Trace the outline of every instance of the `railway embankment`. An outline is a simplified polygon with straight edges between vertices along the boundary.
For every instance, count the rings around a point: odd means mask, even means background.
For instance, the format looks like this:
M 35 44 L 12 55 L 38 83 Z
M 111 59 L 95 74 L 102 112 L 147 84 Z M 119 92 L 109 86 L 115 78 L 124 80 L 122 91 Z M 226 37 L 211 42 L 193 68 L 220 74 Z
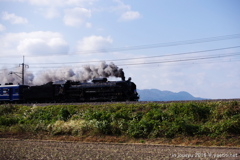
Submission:
M 181 145 L 227 146 L 240 146 L 240 102 L 236 100 L 219 100 L 217 101 L 201 101 L 181 102 L 159 103 L 152 102 L 138 103 L 104 103 L 60 104 L 51 104 L 42 106 L 37 104 L 31 105 L 24 105 L 4 104 L 0 105 L 0 138 L 7 138 L 36 139 L 85 141 L 92 142 L 119 142 L 124 143 L 128 142 L 168 144 Z

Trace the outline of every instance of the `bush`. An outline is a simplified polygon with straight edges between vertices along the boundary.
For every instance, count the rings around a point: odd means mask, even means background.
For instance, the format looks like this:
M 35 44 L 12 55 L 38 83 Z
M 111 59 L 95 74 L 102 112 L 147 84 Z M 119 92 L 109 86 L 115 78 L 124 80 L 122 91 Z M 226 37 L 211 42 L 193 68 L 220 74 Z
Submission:
M 141 121 L 133 120 L 129 122 L 128 133 L 127 131 L 128 135 L 129 135 L 136 138 L 147 138 L 150 134 L 150 133 L 154 131 L 155 126 L 159 125 L 158 124 L 158 121 L 156 121 L 152 120 L 148 121 L 144 119 L 139 120 Z
M 59 113 L 59 119 L 65 121 L 67 121 L 70 117 L 70 112 L 65 108 L 61 108 L 60 112 Z
M 101 134 L 110 135 L 123 135 L 136 138 L 141 138 L 164 137 L 171 138 L 179 135 L 186 136 L 209 136 L 218 137 L 224 135 L 239 135 L 240 131 L 240 109 L 239 102 L 234 101 L 228 102 L 218 101 L 220 102 L 196 102 L 178 103 L 178 102 L 162 104 L 153 103 L 143 104 L 125 104 L 119 103 L 113 104 L 95 105 L 83 104 L 78 106 L 66 105 L 40 107 L 36 106 L 13 106 L 0 105 L 0 126 L 4 129 L 11 128 L 20 128 L 18 130 L 32 132 L 47 131 L 53 134 L 53 135 L 58 134 L 81 135 L 86 134 L 97 135 Z
M 16 108 L 12 105 L 10 104 L 3 104 L 5 105 L 0 105 L 0 116 L 9 114 L 13 113 Z
M 86 121 L 82 120 L 70 120 L 66 122 L 66 121 L 59 120 L 57 121 L 53 124 L 49 124 L 47 127 L 47 129 L 51 134 L 56 135 L 62 134 L 75 135 L 83 135 L 83 134 L 86 129 Z
M 20 118 L 14 117 L 1 116 L 0 119 L 0 125 L 7 126 L 11 126 L 18 123 L 19 119 Z

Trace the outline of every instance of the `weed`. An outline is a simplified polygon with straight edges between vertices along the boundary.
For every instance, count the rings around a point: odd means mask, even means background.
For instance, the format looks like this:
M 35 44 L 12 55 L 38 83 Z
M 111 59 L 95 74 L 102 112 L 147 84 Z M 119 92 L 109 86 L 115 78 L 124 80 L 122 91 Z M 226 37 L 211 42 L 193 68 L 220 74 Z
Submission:
M 200 136 L 208 136 L 218 138 L 218 137 L 239 136 L 240 130 L 240 107 L 239 102 L 235 101 L 225 102 L 220 101 L 216 102 L 193 102 L 181 103 L 177 102 L 164 104 L 151 103 L 143 104 L 139 103 L 133 104 L 124 104 L 120 103 L 99 105 L 81 104 L 83 105 L 63 105 L 39 107 L 37 106 L 26 106 L 0 105 L 0 128 L 1 132 L 6 132 L 11 130 L 13 132 L 28 132 L 32 133 L 44 131 L 52 134 L 53 135 L 63 134 L 72 135 L 104 135 L 123 136 L 137 138 L 173 138 L 177 136 L 185 136 L 189 137 Z

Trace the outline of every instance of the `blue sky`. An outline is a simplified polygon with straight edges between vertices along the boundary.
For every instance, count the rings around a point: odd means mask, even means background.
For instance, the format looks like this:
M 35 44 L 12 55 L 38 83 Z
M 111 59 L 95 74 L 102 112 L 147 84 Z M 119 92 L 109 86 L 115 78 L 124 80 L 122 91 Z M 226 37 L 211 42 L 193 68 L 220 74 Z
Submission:
M 108 64 L 112 62 L 124 70 L 126 77 L 131 77 L 139 89 L 148 89 L 155 88 L 161 90 L 167 90 L 175 92 L 186 91 L 195 96 L 207 98 L 239 98 L 240 83 L 240 46 L 240 0 L 153 0 L 147 1 L 125 0 L 13 0 L 0 0 L 0 80 L 2 84 L 11 79 L 7 73 L 11 71 L 20 72 L 19 63 L 22 63 L 22 57 L 25 56 L 25 63 L 29 65 L 27 72 L 34 74 L 34 81 L 41 83 L 39 76 L 44 72 L 58 73 L 60 69 L 62 74 L 70 68 L 76 73 L 85 65 L 94 65 L 98 66 L 100 62 L 91 61 L 104 61 Z M 15 77 L 15 82 L 22 81 Z

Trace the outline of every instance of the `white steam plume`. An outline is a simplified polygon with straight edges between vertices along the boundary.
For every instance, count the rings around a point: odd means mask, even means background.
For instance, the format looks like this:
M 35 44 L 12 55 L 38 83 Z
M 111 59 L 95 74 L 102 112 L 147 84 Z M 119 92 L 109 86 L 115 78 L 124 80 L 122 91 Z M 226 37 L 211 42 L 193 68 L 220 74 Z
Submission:
M 103 77 L 107 78 L 108 77 L 119 77 L 123 79 L 121 80 L 125 80 L 124 73 L 122 68 L 118 68 L 114 63 L 106 64 L 106 62 L 102 62 L 98 65 L 85 65 L 80 69 L 76 69 L 74 70 L 70 68 L 63 68 L 59 69 L 42 71 L 34 78 L 33 83 L 37 85 L 45 83 L 52 81 L 63 80 L 71 80 L 75 81 L 86 82 L 94 78 L 98 78 Z
M 119 68 L 113 63 L 106 64 L 106 62 L 102 62 L 98 65 L 85 65 L 81 67 L 83 68 L 75 69 L 67 68 L 67 67 L 59 69 L 45 70 L 40 72 L 35 76 L 27 70 L 25 72 L 25 84 L 30 85 L 41 85 L 50 82 L 52 82 L 60 80 L 71 80 L 75 81 L 86 82 L 93 79 L 94 78 L 98 78 L 103 77 L 101 78 L 115 77 L 119 77 L 123 79 L 121 80 L 125 80 L 124 73 L 122 68 Z M 9 83 L 20 84 L 22 83 L 21 78 L 13 74 L 9 75 L 10 71 L 11 70 L 3 69 L 2 74 L 0 79 L 0 83 Z M 15 72 L 21 72 L 21 68 L 19 67 Z
M 0 74 L 0 84 L 10 83 L 17 84 L 22 84 L 22 69 L 21 67 L 17 67 L 14 69 L 9 69 L 5 68 L 1 69 Z M 26 69 L 25 68 L 24 78 L 25 76 L 24 83 L 25 84 L 29 85 L 32 84 L 33 78 L 34 80 L 34 75 Z

